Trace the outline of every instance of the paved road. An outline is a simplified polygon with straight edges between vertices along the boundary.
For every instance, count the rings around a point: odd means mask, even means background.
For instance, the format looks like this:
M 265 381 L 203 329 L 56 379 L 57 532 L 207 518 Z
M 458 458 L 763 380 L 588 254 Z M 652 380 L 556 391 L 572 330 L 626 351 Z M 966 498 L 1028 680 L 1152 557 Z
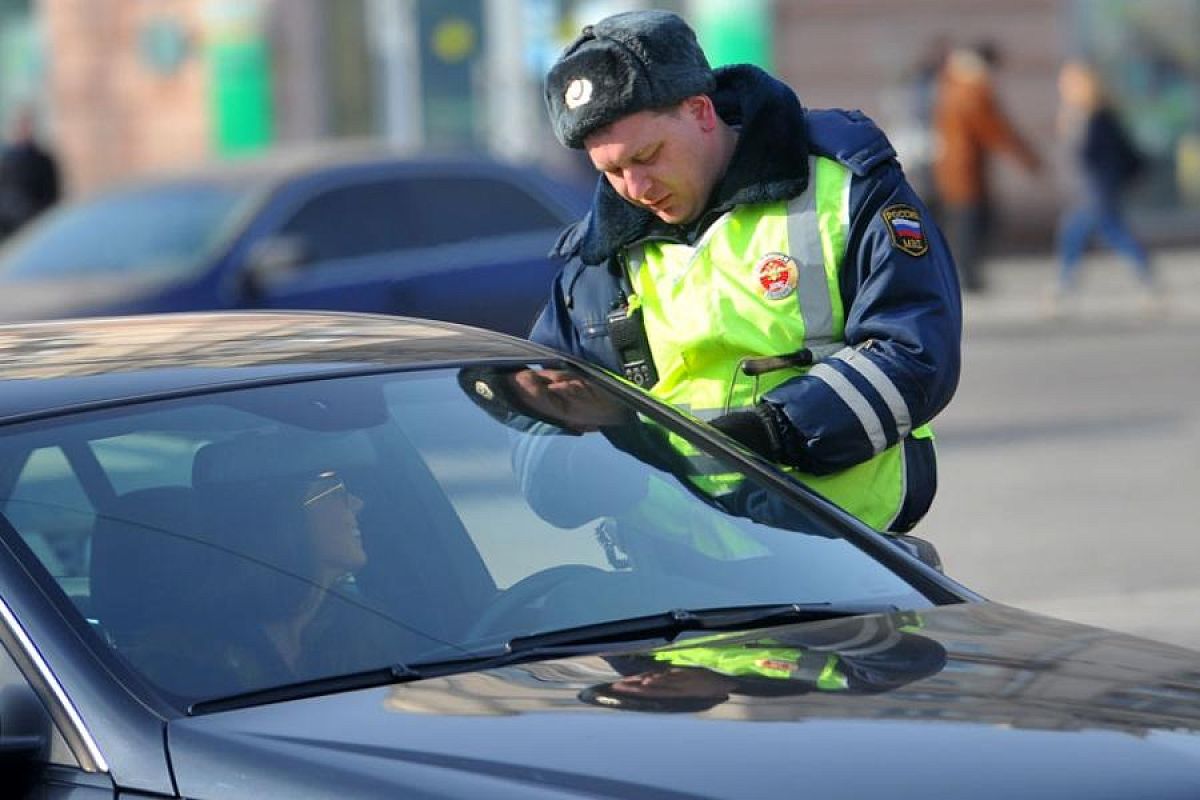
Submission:
M 1200 648 L 1200 463 L 1200 251 L 1157 254 L 1168 297 L 1166 314 L 1145 315 L 1134 297 L 1134 283 L 1117 260 L 1099 256 L 1090 261 L 1079 301 L 1061 318 L 1045 319 L 1042 300 L 1054 267 L 1048 259 L 998 260 L 990 265 L 994 291 L 967 300 L 963 377 L 957 397 L 937 423 L 941 485 L 938 500 L 918 532 L 937 543 L 950 573 L 989 598 L 1072 619 Z

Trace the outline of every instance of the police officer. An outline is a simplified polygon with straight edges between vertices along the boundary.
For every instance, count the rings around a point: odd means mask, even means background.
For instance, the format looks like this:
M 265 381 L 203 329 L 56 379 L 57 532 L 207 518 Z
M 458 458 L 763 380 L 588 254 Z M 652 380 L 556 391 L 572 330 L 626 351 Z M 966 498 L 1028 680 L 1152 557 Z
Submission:
M 712 70 L 692 31 L 678 15 L 658 10 L 616 14 L 584 29 L 547 73 L 545 98 L 555 134 L 565 147 L 583 149 L 600 174 L 589 214 L 565 231 L 555 249 L 564 262 L 530 338 L 622 373 L 657 396 L 705 419 L 756 452 L 791 469 L 796 477 L 878 530 L 906 531 L 926 513 L 935 492 L 936 474 L 929 421 L 948 403 L 958 382 L 962 306 L 953 261 L 925 208 L 907 183 L 887 138 L 861 112 L 805 110 L 788 86 L 749 64 Z

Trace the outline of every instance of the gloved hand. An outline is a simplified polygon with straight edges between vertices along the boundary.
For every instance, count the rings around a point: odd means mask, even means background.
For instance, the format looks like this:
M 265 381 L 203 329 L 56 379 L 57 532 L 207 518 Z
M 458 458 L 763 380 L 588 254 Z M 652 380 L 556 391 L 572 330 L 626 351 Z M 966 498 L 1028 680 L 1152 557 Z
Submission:
M 751 409 L 727 413 L 712 420 L 710 424 L 748 448 L 772 461 L 779 462 L 784 458 L 783 440 L 787 422 L 781 411 L 766 403 L 760 403 Z

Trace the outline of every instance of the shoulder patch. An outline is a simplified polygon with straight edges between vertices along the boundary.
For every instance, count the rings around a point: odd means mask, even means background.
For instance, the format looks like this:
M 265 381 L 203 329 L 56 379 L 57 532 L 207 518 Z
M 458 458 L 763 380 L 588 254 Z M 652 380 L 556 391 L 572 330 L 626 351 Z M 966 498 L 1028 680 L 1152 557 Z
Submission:
M 928 242 L 919 213 L 913 206 L 905 204 L 895 204 L 885 208 L 880 212 L 894 247 L 914 257 L 924 256 L 928 251 Z

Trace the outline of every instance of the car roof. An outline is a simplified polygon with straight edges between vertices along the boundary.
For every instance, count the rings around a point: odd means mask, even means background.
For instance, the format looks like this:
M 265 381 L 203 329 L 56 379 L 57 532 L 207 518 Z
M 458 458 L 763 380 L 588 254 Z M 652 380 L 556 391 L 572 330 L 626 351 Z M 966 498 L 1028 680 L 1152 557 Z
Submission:
M 76 408 L 182 394 L 211 388 L 330 375 L 478 361 L 544 359 L 554 353 L 530 342 L 498 333 L 446 322 L 357 313 L 288 311 L 242 311 L 234 312 L 203 312 L 66 320 L 0 325 L 0 423 L 56 414 Z

